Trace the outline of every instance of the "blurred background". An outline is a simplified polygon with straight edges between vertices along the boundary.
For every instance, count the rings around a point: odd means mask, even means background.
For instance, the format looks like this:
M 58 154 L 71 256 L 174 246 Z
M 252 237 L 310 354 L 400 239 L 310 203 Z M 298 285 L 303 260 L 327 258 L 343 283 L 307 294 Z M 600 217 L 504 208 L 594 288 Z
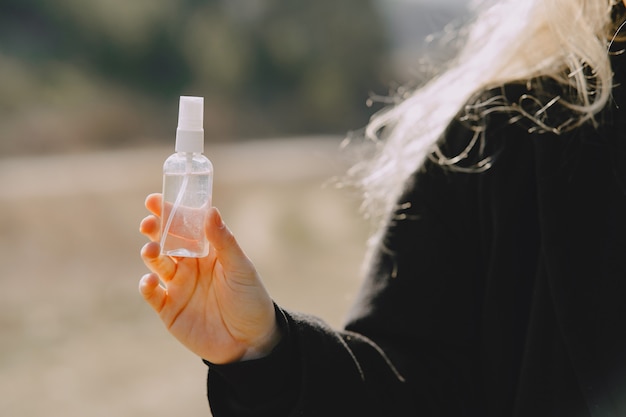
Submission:
M 145 241 L 137 229 L 146 212 L 142 204 L 147 193 L 161 191 L 161 163 L 173 151 L 179 95 L 196 95 L 205 97 L 205 152 L 216 168 L 214 201 L 258 267 L 276 301 L 285 307 L 315 314 L 338 327 L 358 287 L 369 224 L 358 215 L 359 197 L 332 182 L 352 163 L 351 152 L 340 152 L 340 142 L 350 132 L 359 131 L 390 94 L 424 70 L 426 45 L 431 53 L 447 56 L 452 51 L 433 48 L 446 34 L 445 25 L 457 25 L 468 16 L 465 0 L 177 0 L 0 0 L 0 266 L 0 415 L 26 417 L 210 415 L 205 395 L 206 366 L 171 338 L 137 292 L 138 279 L 146 272 L 138 253 Z

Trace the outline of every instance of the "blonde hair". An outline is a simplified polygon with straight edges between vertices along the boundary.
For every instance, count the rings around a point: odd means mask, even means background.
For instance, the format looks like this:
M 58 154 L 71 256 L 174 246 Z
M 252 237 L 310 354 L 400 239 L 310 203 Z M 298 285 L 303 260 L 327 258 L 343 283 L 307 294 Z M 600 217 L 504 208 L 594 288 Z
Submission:
M 366 128 L 365 136 L 375 142 L 376 156 L 354 166 L 349 174 L 359 178 L 364 194 L 364 208 L 369 215 L 384 221 L 384 215 L 392 210 L 408 179 L 434 151 L 444 130 L 472 96 L 481 91 L 513 82 L 522 82 L 539 77 L 548 77 L 576 92 L 573 97 L 556 97 L 552 100 L 567 108 L 573 119 L 567 128 L 573 128 L 593 119 L 595 115 L 605 107 L 610 98 L 612 83 L 612 71 L 607 48 L 615 27 L 612 17 L 613 7 L 623 0 L 501 0 L 481 7 L 473 22 L 457 34 L 464 39 L 464 46 L 446 68 L 418 89 L 402 97 L 401 101 L 375 114 Z M 543 126 L 559 133 L 561 126 Z

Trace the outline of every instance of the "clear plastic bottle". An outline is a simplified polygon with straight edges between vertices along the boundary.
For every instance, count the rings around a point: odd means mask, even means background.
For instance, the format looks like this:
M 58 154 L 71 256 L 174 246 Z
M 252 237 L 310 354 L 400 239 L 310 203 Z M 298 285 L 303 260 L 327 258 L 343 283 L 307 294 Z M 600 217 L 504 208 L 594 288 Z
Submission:
M 161 254 L 180 257 L 205 257 L 208 253 L 208 241 L 205 234 L 205 219 L 212 202 L 213 167 L 210 161 L 202 153 L 204 149 L 203 108 L 203 97 L 180 96 L 178 125 L 176 137 L 176 153 L 167 158 L 163 166 L 163 193 L 161 235 Z

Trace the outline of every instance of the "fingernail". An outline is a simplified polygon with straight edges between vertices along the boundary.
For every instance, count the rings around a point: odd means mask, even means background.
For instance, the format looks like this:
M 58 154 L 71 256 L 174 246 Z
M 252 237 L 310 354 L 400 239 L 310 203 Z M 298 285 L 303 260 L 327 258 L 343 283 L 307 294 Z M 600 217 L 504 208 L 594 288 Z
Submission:
M 224 223 L 220 213 L 219 210 L 215 209 L 214 224 L 218 229 L 222 229 L 225 228 L 225 223 Z
M 139 291 L 143 294 L 148 287 L 147 280 L 149 279 L 150 275 L 151 274 L 147 274 L 143 275 L 139 282 Z

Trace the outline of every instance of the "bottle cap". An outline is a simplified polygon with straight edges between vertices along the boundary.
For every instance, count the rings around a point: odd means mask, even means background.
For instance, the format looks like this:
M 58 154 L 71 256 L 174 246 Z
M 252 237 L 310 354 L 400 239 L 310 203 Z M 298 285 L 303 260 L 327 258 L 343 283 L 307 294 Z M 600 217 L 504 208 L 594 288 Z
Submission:
M 178 126 L 176 133 L 176 143 L 175 148 L 176 152 L 181 152 L 202 153 L 204 149 L 204 134 L 203 125 L 204 101 L 203 97 L 181 96 L 179 104 Z

